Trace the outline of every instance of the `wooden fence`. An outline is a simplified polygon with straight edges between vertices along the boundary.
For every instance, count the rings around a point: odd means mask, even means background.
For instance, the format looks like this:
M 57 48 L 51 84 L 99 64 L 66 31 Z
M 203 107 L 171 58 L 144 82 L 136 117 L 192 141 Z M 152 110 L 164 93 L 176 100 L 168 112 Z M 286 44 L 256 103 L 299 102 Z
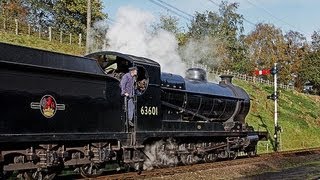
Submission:
M 12 19 L 1 16 L 0 17 L 0 31 L 17 35 L 26 35 L 30 36 L 37 37 L 44 40 L 60 42 L 61 43 L 78 44 L 80 47 L 84 45 L 83 39 L 83 35 L 82 34 L 68 33 L 62 31 L 54 28 L 52 27 L 44 28 L 40 26 L 34 26 L 25 22 L 22 22 L 17 19 Z
M 233 75 L 234 77 L 235 78 L 246 81 L 252 83 L 257 83 L 264 84 L 272 86 L 274 85 L 274 82 L 269 80 L 265 80 L 265 79 L 259 77 L 242 74 L 230 71 L 231 70 L 212 70 L 210 69 L 205 65 L 193 63 L 189 63 L 188 62 L 187 67 L 196 67 L 201 68 L 212 74 L 216 76 L 223 75 L 221 74 L 228 75 Z M 283 89 L 290 90 L 294 90 L 294 86 L 290 85 L 286 85 L 281 83 L 278 83 L 278 87 Z

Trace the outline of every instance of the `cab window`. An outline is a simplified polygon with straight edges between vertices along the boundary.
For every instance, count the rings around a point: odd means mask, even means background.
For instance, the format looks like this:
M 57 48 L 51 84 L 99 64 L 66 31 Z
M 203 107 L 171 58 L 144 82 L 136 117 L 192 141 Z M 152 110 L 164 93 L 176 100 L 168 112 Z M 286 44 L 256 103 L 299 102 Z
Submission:
M 138 92 L 137 91 L 137 95 L 141 95 L 145 92 L 148 87 L 149 82 L 149 78 L 148 74 L 146 70 L 143 66 L 137 66 L 138 71 L 138 75 L 136 81 L 136 88 Z

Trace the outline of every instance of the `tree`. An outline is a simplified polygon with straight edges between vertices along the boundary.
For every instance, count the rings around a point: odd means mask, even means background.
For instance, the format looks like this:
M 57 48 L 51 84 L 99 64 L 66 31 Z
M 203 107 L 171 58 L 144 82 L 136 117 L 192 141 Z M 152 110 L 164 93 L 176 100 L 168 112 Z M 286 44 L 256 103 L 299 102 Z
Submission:
M 169 15 L 161 15 L 158 23 L 154 25 L 152 25 L 153 31 L 155 33 L 159 30 L 161 29 L 172 33 L 175 35 L 177 40 L 178 40 L 179 46 L 181 46 L 185 44 L 187 40 L 187 35 L 184 33 L 180 31 L 182 30 L 178 27 L 178 23 L 179 19 L 177 17 Z
M 87 1 L 85 0 L 59 0 L 54 6 L 53 8 L 54 12 L 55 26 L 61 30 L 70 32 L 79 33 L 85 34 L 86 30 L 87 5 Z M 92 0 L 91 15 L 92 23 L 103 19 L 107 17 L 107 15 L 102 12 L 102 8 L 103 8 L 101 0 Z
M 285 51 L 287 56 L 288 56 L 286 62 L 285 61 L 286 66 L 285 66 L 293 79 L 292 79 L 294 82 L 294 86 L 301 91 L 302 91 L 304 82 L 302 78 L 300 77 L 299 72 L 301 71 L 302 65 L 303 62 L 306 56 L 309 52 L 309 46 L 304 35 L 296 31 L 289 31 L 284 35 L 285 41 L 287 46 Z
M 254 67 L 258 69 L 268 69 L 272 67 L 275 62 L 280 63 L 281 68 L 280 79 L 281 82 L 287 82 L 291 80 L 290 73 L 286 67 L 288 58 L 286 54 L 286 48 L 287 48 L 285 40 L 281 30 L 273 25 L 271 24 L 265 24 L 259 23 L 252 32 L 245 37 L 245 42 L 248 48 L 249 54 L 249 64 Z
M 220 15 L 222 18 L 220 30 L 219 32 L 224 36 L 222 37 L 226 37 L 228 41 L 228 43 L 233 44 L 237 39 L 238 35 L 241 35 L 244 29 L 243 26 L 243 15 L 236 13 L 237 8 L 238 10 L 239 4 L 237 3 L 232 3 L 228 4 L 226 1 L 222 1 L 221 5 L 220 3 L 219 11 Z
M 243 30 L 243 16 L 236 12 L 239 6 L 239 3 L 229 3 L 225 1 L 222 1 L 219 7 L 219 13 L 208 11 L 204 13 L 196 13 L 194 18 L 191 23 L 189 27 L 189 36 L 194 39 L 207 39 L 204 37 L 208 37 L 216 39 L 218 44 L 214 45 L 218 47 L 213 47 L 213 49 L 219 49 L 219 53 L 220 51 L 226 54 L 219 54 L 223 61 L 222 68 L 229 68 L 227 69 L 242 71 L 242 72 L 246 71 L 246 50 L 244 45 L 242 36 Z
M 13 20 L 13 19 L 17 19 L 20 21 L 26 21 L 26 18 L 28 13 L 28 9 L 26 6 L 25 2 L 22 0 L 5 0 L 1 2 L 1 8 L 2 14 L 3 14 L 5 18 Z
M 320 51 L 314 51 L 316 52 L 312 52 L 306 56 L 304 62 L 303 60 L 302 67 L 300 72 L 301 78 L 305 81 L 303 82 L 308 82 L 308 81 L 313 85 L 314 93 L 320 95 L 320 75 L 319 77 L 320 71 Z
M 320 30 L 316 31 L 314 31 L 311 37 L 312 39 L 311 43 L 312 45 L 312 49 L 315 51 L 320 50 Z
M 53 7 L 56 2 L 57 4 L 57 0 L 40 0 L 42 1 L 36 0 L 25 0 L 29 10 L 28 15 L 28 19 L 29 23 L 34 25 L 35 26 L 40 26 L 46 28 L 53 25 L 54 23 L 54 16 Z
M 154 31 L 159 31 L 157 30 L 162 29 L 172 33 L 176 35 L 180 32 L 178 27 L 178 23 L 179 19 L 173 16 L 167 15 L 161 15 L 160 18 L 160 22 L 154 25 L 153 27 Z
M 219 27 L 221 23 L 221 18 L 217 13 L 209 11 L 207 11 L 203 13 L 196 12 L 196 13 L 193 20 L 191 21 L 191 25 L 187 27 L 189 28 L 188 32 L 189 36 L 194 39 L 199 39 L 208 36 L 213 37 L 217 37 L 219 32 Z

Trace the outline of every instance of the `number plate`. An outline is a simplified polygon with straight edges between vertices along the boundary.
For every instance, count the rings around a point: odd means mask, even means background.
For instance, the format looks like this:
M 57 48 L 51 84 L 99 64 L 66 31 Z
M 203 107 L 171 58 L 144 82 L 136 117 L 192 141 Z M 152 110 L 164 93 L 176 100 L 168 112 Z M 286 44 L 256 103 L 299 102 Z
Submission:
M 154 106 L 142 106 L 140 109 L 140 114 L 143 115 L 155 116 L 158 115 L 158 107 Z

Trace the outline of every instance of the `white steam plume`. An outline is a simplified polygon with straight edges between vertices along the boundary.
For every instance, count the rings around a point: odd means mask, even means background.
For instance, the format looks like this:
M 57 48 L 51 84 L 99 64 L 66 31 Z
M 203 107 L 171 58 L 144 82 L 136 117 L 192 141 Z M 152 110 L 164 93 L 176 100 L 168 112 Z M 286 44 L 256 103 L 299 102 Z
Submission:
M 180 53 L 183 60 L 193 65 L 191 66 L 194 67 L 199 67 L 205 69 L 208 74 L 210 70 L 206 67 L 219 67 L 222 61 L 223 56 L 222 58 L 223 53 L 219 53 L 218 46 L 219 41 L 212 37 L 207 36 L 199 39 L 189 39 L 187 43 L 180 49 Z M 216 77 L 211 77 L 209 78 L 215 82 L 219 82 L 220 78 Z
M 157 141 L 152 144 L 146 145 L 144 151 L 145 154 L 147 158 L 145 160 L 143 165 L 143 169 L 145 170 L 149 170 L 154 168 L 165 167 L 171 167 L 179 165 L 177 164 L 182 164 L 186 165 L 189 164 L 193 164 L 201 162 L 202 159 L 188 150 L 186 146 L 186 144 L 177 144 L 175 140 L 171 138 L 168 138 L 170 139 Z M 178 155 L 177 151 L 181 153 Z
M 109 26 L 107 21 L 106 20 L 102 20 L 94 23 L 90 33 L 89 34 L 89 44 L 88 42 L 89 48 L 89 52 L 102 51 L 100 50 L 106 49 L 107 41 L 107 40 L 105 37 L 107 33 Z
M 181 54 L 182 58 L 188 62 L 198 63 L 200 64 L 204 64 L 211 67 L 217 67 L 221 62 L 221 57 L 219 57 L 219 52 L 218 54 L 217 46 L 218 42 L 214 38 L 210 37 L 203 37 L 205 38 L 197 39 L 190 39 L 186 44 L 186 45 L 181 48 Z
M 186 69 L 186 66 L 181 59 L 178 53 L 178 43 L 175 37 L 172 33 L 162 30 L 160 30 L 155 33 L 153 33 L 148 29 L 155 19 L 153 15 L 151 14 L 132 7 L 121 7 L 118 11 L 115 24 L 111 26 L 106 36 L 108 40 L 109 47 L 107 47 L 107 50 L 116 51 L 120 52 L 148 58 L 159 62 L 162 68 L 162 71 L 183 75 Z
M 177 148 L 177 144 L 171 139 L 169 139 L 165 141 L 161 140 L 154 143 L 150 145 L 146 145 L 144 152 L 148 158 L 145 161 L 143 165 L 143 169 L 146 170 L 150 170 L 154 168 L 155 167 L 166 167 L 177 166 L 179 161 L 178 162 L 178 157 L 173 153 L 168 153 L 168 149 L 172 149 L 173 150 Z

